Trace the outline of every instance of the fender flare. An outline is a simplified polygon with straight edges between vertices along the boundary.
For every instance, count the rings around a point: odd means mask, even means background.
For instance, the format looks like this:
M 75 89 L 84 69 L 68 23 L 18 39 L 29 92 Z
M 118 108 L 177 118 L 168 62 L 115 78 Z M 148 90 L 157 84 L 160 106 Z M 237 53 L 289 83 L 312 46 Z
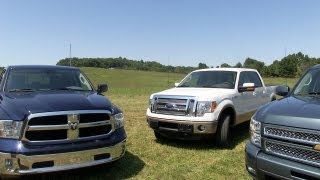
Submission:
M 233 113 L 231 117 L 231 122 L 229 123 L 233 124 L 235 120 L 236 116 L 236 113 L 233 102 L 229 99 L 224 99 L 226 100 L 222 100 L 217 107 L 218 110 L 219 108 L 219 113 L 217 117 L 218 122 L 218 124 L 220 120 L 226 109 L 232 109 L 232 113 Z

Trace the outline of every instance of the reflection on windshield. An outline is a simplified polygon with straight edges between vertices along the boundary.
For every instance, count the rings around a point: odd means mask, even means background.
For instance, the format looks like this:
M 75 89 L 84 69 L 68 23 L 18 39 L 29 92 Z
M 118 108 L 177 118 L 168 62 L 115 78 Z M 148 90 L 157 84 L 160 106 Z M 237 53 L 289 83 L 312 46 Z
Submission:
M 307 73 L 305 74 L 299 83 L 296 87 L 293 93 L 294 95 L 299 96 L 307 96 L 320 95 L 320 70 L 318 69 L 312 69 Z
M 198 71 L 190 74 L 176 87 L 184 87 L 205 88 L 220 88 L 233 89 L 235 85 L 236 77 L 237 72 L 229 71 Z
M 21 92 L 44 91 L 59 90 L 86 91 L 91 91 L 92 88 L 89 82 L 83 74 L 79 70 L 51 69 L 12 69 L 9 73 L 5 89 L 10 92 Z

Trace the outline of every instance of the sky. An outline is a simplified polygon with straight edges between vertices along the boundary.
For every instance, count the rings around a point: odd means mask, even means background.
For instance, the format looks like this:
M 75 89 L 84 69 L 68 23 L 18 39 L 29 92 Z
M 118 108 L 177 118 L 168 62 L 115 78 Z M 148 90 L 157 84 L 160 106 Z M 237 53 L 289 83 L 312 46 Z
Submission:
M 0 66 L 31 64 L 43 64 L 54 65 L 61 59 L 68 57 L 70 44 L 72 48 L 71 57 L 125 57 L 129 59 L 160 62 L 165 65 L 182 66 L 198 66 L 199 62 L 205 63 L 209 66 L 217 66 L 223 63 L 234 65 L 238 62 L 242 63 L 248 57 L 262 61 L 269 65 L 275 60 L 279 60 L 290 53 L 302 52 L 312 57 L 320 57 L 320 1 L 316 0 L 301 1 L 294 0 L 189 0 L 70 0 L 0 0 Z

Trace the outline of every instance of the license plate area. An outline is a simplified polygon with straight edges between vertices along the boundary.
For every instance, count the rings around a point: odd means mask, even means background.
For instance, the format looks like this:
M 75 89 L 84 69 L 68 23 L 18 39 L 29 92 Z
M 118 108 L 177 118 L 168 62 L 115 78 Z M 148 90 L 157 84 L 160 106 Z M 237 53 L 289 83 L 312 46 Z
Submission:
M 159 125 L 158 121 L 150 120 L 149 121 L 149 126 L 154 129 L 156 129 L 160 126 Z
M 178 124 L 178 130 L 179 132 L 183 132 L 192 133 L 193 131 L 193 125 L 189 124 Z

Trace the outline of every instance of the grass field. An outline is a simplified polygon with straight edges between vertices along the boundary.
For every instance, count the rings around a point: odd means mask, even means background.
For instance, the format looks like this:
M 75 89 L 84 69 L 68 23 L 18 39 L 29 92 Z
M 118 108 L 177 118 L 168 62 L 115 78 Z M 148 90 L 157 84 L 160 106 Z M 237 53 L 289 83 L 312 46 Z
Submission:
M 233 129 L 234 135 L 231 148 L 227 149 L 221 149 L 215 146 L 213 140 L 199 141 L 183 141 L 171 140 L 157 141 L 154 136 L 152 130 L 147 126 L 145 113 L 148 105 L 148 99 L 150 94 L 173 86 L 173 83 L 179 81 L 185 75 L 179 74 L 172 74 L 152 72 L 135 71 L 110 69 L 82 68 L 96 86 L 99 83 L 108 83 L 109 87 L 109 91 L 104 94 L 107 96 L 124 111 L 126 120 L 125 127 L 128 137 L 127 142 L 127 150 L 125 156 L 117 162 L 110 165 L 106 165 L 64 172 L 54 173 L 26 177 L 29 179 L 60 179 L 58 180 L 95 179 L 250 179 L 246 172 L 244 162 L 245 158 L 244 153 L 244 148 L 249 136 L 247 123 Z M 282 79 L 266 78 L 266 84 L 288 84 L 292 88 L 297 79 Z

